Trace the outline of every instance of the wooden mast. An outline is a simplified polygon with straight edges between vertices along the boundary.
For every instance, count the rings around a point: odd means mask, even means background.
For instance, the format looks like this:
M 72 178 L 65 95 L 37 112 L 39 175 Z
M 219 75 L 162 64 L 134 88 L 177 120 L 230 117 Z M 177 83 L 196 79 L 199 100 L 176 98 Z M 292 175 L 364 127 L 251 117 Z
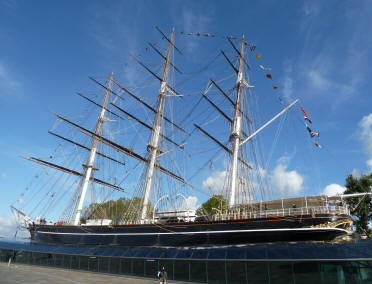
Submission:
M 79 225 L 80 221 L 81 214 L 90 179 L 92 174 L 93 168 L 94 163 L 97 151 L 97 141 L 98 141 L 97 137 L 93 137 L 93 140 L 88 160 L 85 166 L 84 173 L 82 177 L 82 181 L 79 185 L 79 188 L 81 185 L 81 189 L 77 207 L 74 215 L 74 220 L 73 225 Z M 112 72 L 109 81 L 108 86 L 106 90 L 104 100 L 98 120 L 96 129 L 95 134 L 98 135 L 100 134 L 102 125 L 104 121 L 104 115 L 106 110 L 106 106 L 111 89 L 111 85 L 113 74 Z
M 159 143 L 159 139 L 161 132 L 161 122 L 163 119 L 166 94 L 168 73 L 168 69 L 170 60 L 171 51 L 173 47 L 174 29 L 173 27 L 167 53 L 164 63 L 164 69 L 160 88 L 158 98 L 158 104 L 156 116 L 152 133 L 152 136 L 148 145 L 148 149 L 150 153 L 146 177 L 145 182 L 145 189 L 142 207 L 140 219 L 140 223 L 144 223 L 146 218 L 149 199 L 152 182 L 153 173 L 157 156 Z
M 231 130 L 230 141 L 232 142 L 233 150 L 232 148 L 233 156 L 232 154 L 231 175 L 231 182 L 229 194 L 228 199 L 229 208 L 233 207 L 235 203 L 236 192 L 237 180 L 237 171 L 238 163 L 239 147 L 241 135 L 241 118 L 239 110 L 240 100 L 243 84 L 244 77 L 243 76 L 243 59 L 244 53 L 243 55 L 244 49 L 244 34 L 241 39 L 241 46 L 240 51 L 239 64 L 237 76 L 237 92 L 235 108 L 233 121 Z

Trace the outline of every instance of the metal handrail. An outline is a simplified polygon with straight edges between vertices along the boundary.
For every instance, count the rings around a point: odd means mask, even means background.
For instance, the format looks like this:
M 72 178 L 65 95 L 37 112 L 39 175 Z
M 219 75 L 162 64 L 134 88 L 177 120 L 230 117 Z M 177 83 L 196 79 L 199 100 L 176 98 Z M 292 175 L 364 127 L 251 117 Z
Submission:
M 238 213 L 237 212 L 218 214 L 212 216 L 212 220 L 223 220 L 238 219 L 255 218 L 259 218 L 271 216 L 287 216 L 306 215 L 313 214 L 311 215 L 328 213 L 343 214 L 350 215 L 349 209 L 345 206 L 314 206 L 312 207 L 290 208 L 285 208 L 274 210 L 249 211 L 245 211 Z

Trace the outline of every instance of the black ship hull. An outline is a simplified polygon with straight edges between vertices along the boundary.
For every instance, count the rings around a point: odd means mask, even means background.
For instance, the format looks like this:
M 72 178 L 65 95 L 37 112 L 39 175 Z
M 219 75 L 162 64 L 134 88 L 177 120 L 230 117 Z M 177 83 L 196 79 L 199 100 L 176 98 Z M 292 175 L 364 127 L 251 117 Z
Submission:
M 261 218 L 195 222 L 159 224 L 144 224 L 109 226 L 84 226 L 30 225 L 31 239 L 38 242 L 83 245 L 105 245 L 128 246 L 184 246 L 207 245 L 220 245 L 286 241 L 332 240 L 338 236 L 347 234 L 348 224 L 350 224 L 350 216 L 346 215 L 322 214 L 315 217 L 310 215 L 294 216 L 273 216 Z

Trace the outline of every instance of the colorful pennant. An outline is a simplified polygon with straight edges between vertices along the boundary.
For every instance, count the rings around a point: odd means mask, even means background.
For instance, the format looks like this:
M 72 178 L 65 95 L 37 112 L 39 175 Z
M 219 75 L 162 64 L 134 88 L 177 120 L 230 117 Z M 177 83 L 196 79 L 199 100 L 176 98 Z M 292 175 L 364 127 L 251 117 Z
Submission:
M 271 71 L 271 68 L 267 67 L 262 66 L 264 65 L 259 65 L 259 67 L 265 71 Z
M 310 133 L 311 137 L 319 137 L 319 133 L 317 132 L 312 132 Z
M 302 113 L 304 117 L 304 119 L 308 121 L 309 123 L 313 123 L 312 122 L 307 114 L 302 106 L 301 107 Z
M 313 142 L 314 147 L 321 148 L 322 148 L 320 144 L 316 142 Z

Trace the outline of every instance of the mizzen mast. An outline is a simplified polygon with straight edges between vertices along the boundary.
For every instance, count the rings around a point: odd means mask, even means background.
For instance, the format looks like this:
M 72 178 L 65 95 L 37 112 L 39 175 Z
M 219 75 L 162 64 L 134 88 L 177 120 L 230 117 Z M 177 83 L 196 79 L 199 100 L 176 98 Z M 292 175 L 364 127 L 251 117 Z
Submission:
M 238 159 L 241 135 L 241 131 L 242 123 L 239 109 L 242 91 L 244 84 L 243 69 L 244 35 L 241 39 L 241 44 L 239 60 L 239 65 L 237 75 L 237 80 L 236 84 L 237 90 L 235 108 L 233 121 L 231 129 L 230 140 L 232 143 L 232 151 L 231 178 L 231 182 L 228 199 L 229 209 L 235 205 L 236 191 L 237 181 L 237 177 Z
M 168 70 L 170 63 L 170 59 L 171 51 L 174 46 L 173 42 L 174 34 L 174 29 L 172 29 L 171 37 L 170 38 L 166 57 L 164 61 L 164 69 L 159 92 L 158 99 L 158 104 L 154 126 L 152 132 L 152 136 L 148 145 L 149 156 L 148 165 L 145 182 L 145 189 L 141 213 L 141 217 L 140 222 L 144 223 L 146 218 L 149 200 L 153 174 L 157 157 L 159 150 L 159 140 L 161 133 L 161 123 L 164 118 L 164 108 L 165 104 L 166 92 L 168 86 L 167 82 L 168 76 Z
M 84 167 L 85 168 L 84 173 L 82 177 L 81 183 L 78 184 L 81 186 L 80 196 L 79 197 L 76 210 L 74 215 L 74 226 L 79 224 L 83 206 L 89 183 L 92 175 L 93 167 L 95 159 L 97 152 L 97 142 L 98 140 L 96 136 L 92 136 L 93 140 L 90 151 L 89 157 L 87 163 Z M 98 135 L 100 134 L 102 125 L 105 119 L 106 104 L 107 104 L 110 91 L 111 91 L 111 86 L 113 74 L 111 74 L 109 81 L 108 86 L 106 90 L 103 104 L 99 115 L 96 129 L 95 134 Z

